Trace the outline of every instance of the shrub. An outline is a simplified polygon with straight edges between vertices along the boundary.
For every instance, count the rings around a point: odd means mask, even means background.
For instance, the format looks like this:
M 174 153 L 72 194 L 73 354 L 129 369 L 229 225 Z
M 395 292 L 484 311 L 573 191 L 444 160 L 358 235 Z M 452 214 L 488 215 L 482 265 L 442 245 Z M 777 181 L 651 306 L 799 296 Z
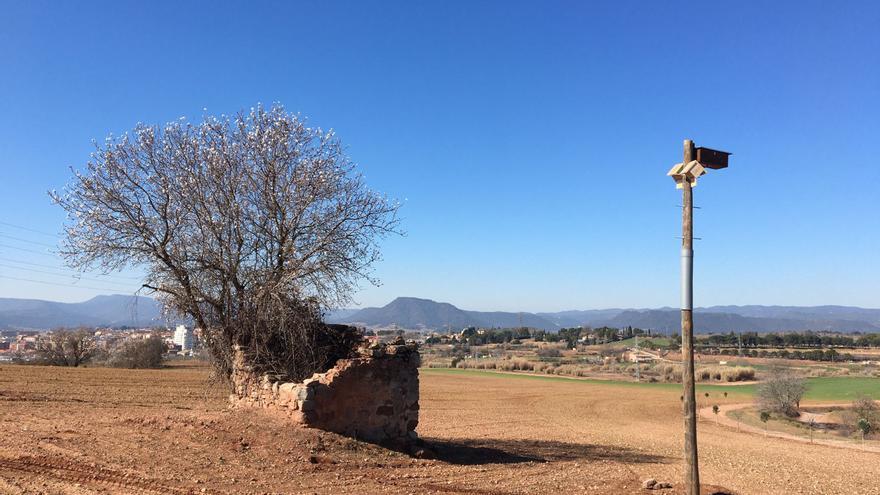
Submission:
M 713 380 L 715 381 L 732 382 L 753 380 L 755 377 L 755 371 L 753 368 L 737 366 L 735 367 L 716 366 L 718 367 L 710 367 L 702 368 L 696 371 L 696 376 L 698 380 L 707 381 Z
M 785 369 L 777 368 L 770 371 L 768 376 L 757 388 L 757 400 L 759 408 L 763 411 L 770 411 L 780 413 L 790 417 L 795 417 L 799 415 L 799 404 L 806 388 L 804 379 Z
M 761 411 L 760 414 L 760 421 L 764 424 L 765 434 L 766 436 L 767 428 L 767 422 L 769 421 L 770 417 L 770 413 L 766 411 Z
M 858 425 L 858 421 L 863 419 L 871 425 L 876 425 L 880 424 L 880 410 L 874 400 L 867 396 L 860 396 L 854 401 L 853 401 L 851 409 L 854 420 L 854 426 L 858 429 L 862 428 Z
M 682 380 L 682 376 L 683 372 L 681 366 L 671 365 L 666 365 L 663 370 L 663 377 L 664 381 L 669 382 L 680 383 Z
M 54 366 L 69 366 L 76 367 L 89 361 L 96 352 L 96 346 L 92 331 L 83 328 L 72 330 L 61 328 L 53 331 L 43 336 L 38 340 L 36 348 L 37 363 Z
M 745 381 L 750 381 L 755 379 L 755 371 L 753 368 L 745 367 L 738 367 L 726 368 L 722 370 L 720 380 L 728 382 Z
M 869 434 L 872 429 L 872 425 L 868 420 L 864 418 L 860 418 L 857 423 L 857 427 L 860 432 L 862 436 L 863 441 L 868 434 Z
M 112 367 L 134 369 L 161 368 L 167 348 L 163 340 L 157 336 L 153 336 L 146 339 L 140 340 L 130 340 L 123 343 L 112 352 L 108 361 L 108 365 Z
M 556 358 L 561 357 L 561 353 L 559 349 L 553 348 L 543 348 L 536 351 L 537 356 L 544 358 Z

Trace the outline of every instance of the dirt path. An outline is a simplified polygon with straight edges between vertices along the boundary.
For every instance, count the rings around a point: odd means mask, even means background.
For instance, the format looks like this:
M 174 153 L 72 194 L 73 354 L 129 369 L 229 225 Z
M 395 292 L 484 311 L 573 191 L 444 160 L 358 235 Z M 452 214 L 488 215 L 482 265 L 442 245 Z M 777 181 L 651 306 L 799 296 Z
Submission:
M 752 407 L 753 403 L 740 403 L 723 405 L 719 406 L 719 412 L 716 416 L 711 407 L 701 408 L 698 412 L 699 416 L 707 421 L 735 429 L 738 431 L 757 434 L 771 438 L 778 438 L 795 441 L 802 443 L 822 445 L 863 451 L 880 453 L 880 446 L 857 444 L 840 440 L 816 438 L 812 441 L 810 439 L 787 433 L 775 431 L 769 431 L 734 420 L 728 416 L 730 412 Z M 833 403 L 821 403 L 819 404 L 810 404 L 810 407 L 835 407 L 847 406 L 851 404 Z

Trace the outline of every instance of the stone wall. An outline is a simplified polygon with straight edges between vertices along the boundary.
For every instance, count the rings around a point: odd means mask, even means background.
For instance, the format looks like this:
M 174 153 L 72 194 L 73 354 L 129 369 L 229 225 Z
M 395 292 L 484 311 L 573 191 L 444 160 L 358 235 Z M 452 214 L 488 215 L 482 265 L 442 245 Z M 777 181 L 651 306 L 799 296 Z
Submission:
M 232 377 L 236 392 L 231 397 L 234 407 L 261 407 L 281 412 L 302 425 L 331 431 L 369 442 L 402 446 L 410 444 L 417 439 L 415 429 L 418 425 L 419 397 L 418 370 L 420 359 L 416 343 L 397 342 L 390 344 L 376 344 L 358 349 L 358 357 L 339 360 L 334 367 L 323 373 L 318 373 L 300 383 L 277 381 L 268 376 L 257 377 L 239 359 Z

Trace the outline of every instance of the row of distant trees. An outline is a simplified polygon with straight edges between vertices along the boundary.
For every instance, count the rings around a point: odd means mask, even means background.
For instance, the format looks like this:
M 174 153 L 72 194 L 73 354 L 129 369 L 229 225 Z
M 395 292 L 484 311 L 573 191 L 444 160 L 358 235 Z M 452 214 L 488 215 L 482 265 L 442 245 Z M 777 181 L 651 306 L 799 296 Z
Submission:
M 124 368 L 160 368 L 168 348 L 161 337 L 154 335 L 144 339 L 128 339 L 109 349 L 103 349 L 98 346 L 92 330 L 80 328 L 78 329 L 57 329 L 43 336 L 38 340 L 35 351 L 36 357 L 35 364 L 76 367 L 86 364 L 96 364 Z
M 759 334 L 755 332 L 718 334 L 700 338 L 700 344 L 707 344 L 722 347 L 737 347 L 741 345 L 748 348 L 763 347 L 813 347 L 817 348 L 840 347 L 880 347 L 880 334 L 848 335 L 836 335 L 821 334 L 810 331 L 798 333 L 775 333 Z
M 846 361 L 852 361 L 856 358 L 850 353 L 841 353 L 831 347 L 830 349 L 793 350 L 781 349 L 776 350 L 754 349 L 746 349 L 742 350 L 742 355 L 746 357 L 771 358 L 819 361 L 831 362 Z M 740 354 L 739 350 L 734 348 L 727 348 L 719 350 L 718 354 L 724 355 L 737 356 Z
M 646 335 L 651 333 L 638 328 L 626 327 L 622 329 L 607 326 L 598 328 L 582 327 L 564 328 L 555 333 L 544 330 L 522 327 L 517 328 L 485 329 L 478 330 L 473 326 L 462 331 L 458 338 L 459 342 L 471 345 L 478 345 L 510 343 L 526 339 L 532 339 L 539 342 L 560 342 L 565 341 L 569 347 L 575 346 L 581 338 L 592 336 L 596 342 L 610 342 L 630 338 L 636 335 Z M 442 337 L 433 336 L 426 339 L 426 344 L 433 344 L 442 342 Z
M 460 333 L 457 337 L 460 343 L 475 346 L 480 345 L 493 344 L 510 343 L 524 339 L 533 338 L 542 331 L 525 328 L 505 329 L 491 329 L 478 331 L 476 328 L 467 328 Z M 444 338 L 437 336 L 430 336 L 425 341 L 426 344 L 435 344 L 441 342 Z
M 598 328 L 582 327 L 563 328 L 556 332 L 550 332 L 545 330 L 523 327 L 514 328 L 484 329 L 478 330 L 474 327 L 467 328 L 460 333 L 459 340 L 470 345 L 479 345 L 503 343 L 509 343 L 525 339 L 531 339 L 541 342 L 560 342 L 564 341 L 572 348 L 581 338 L 592 337 L 597 343 L 612 342 L 629 338 L 635 335 L 650 335 L 650 331 L 632 327 L 619 328 L 603 326 Z M 440 342 L 443 338 L 435 336 L 426 339 L 426 343 L 431 344 Z
M 755 332 L 716 334 L 698 337 L 697 347 L 740 348 L 752 349 L 763 348 L 779 348 L 783 347 L 829 349 L 835 347 L 865 348 L 880 347 L 880 334 L 856 334 L 852 335 L 822 334 L 810 331 L 798 333 L 775 333 L 759 334 Z M 546 342 L 565 342 L 571 347 L 584 338 L 591 338 L 590 343 L 608 343 L 631 338 L 635 336 L 651 336 L 653 331 L 629 326 L 621 328 L 604 326 L 595 328 L 587 327 L 562 328 L 557 332 L 549 332 L 544 330 L 529 328 L 477 329 L 472 327 L 461 332 L 460 339 L 470 345 L 482 345 L 496 343 L 509 343 L 516 340 L 529 339 Z M 788 355 L 770 356 L 786 358 L 836 361 L 840 355 L 835 352 L 821 354 L 809 352 L 801 353 L 795 351 Z M 427 339 L 428 344 L 440 342 L 441 338 L 435 337 Z M 676 343 L 681 337 L 675 334 L 670 337 Z M 722 350 L 721 354 L 730 354 Z
M 630 326 L 621 328 L 605 326 L 594 328 L 588 326 L 586 327 L 564 328 L 560 330 L 558 334 L 562 339 L 566 341 L 569 347 L 573 347 L 582 339 L 588 339 L 591 344 L 607 343 L 632 338 L 635 336 L 648 335 L 652 334 L 651 330 L 645 330 Z

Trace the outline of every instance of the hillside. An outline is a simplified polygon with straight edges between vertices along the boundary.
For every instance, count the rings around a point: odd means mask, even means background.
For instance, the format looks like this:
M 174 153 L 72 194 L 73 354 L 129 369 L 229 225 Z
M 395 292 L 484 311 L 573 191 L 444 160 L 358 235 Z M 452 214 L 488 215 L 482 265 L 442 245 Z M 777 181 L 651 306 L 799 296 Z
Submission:
M 396 325 L 406 328 L 442 328 L 448 325 L 454 328 L 459 328 L 474 325 L 483 325 L 480 320 L 448 303 L 439 303 L 430 300 L 408 297 L 398 297 L 388 304 L 380 308 L 366 308 L 348 316 L 344 321 L 361 323 L 367 325 L 387 326 Z
M 639 310 L 631 309 L 576 310 L 553 313 L 486 312 L 462 310 L 453 305 L 420 298 L 400 297 L 380 308 L 366 308 L 356 312 L 347 311 L 330 315 L 328 321 L 359 324 L 370 326 L 393 326 L 415 329 L 460 329 L 467 326 L 489 327 L 516 327 L 520 325 L 554 331 L 564 327 L 581 326 L 610 326 L 617 327 L 632 326 L 665 332 L 678 330 L 680 326 L 680 314 L 678 310 L 668 308 Z M 786 306 L 715 306 L 695 310 L 695 330 L 700 333 L 736 331 L 754 331 L 759 332 L 808 330 L 846 332 L 880 332 L 880 310 L 840 306 L 796 307 Z
M 399 297 L 381 308 L 343 309 L 328 312 L 325 316 L 328 322 L 357 324 L 374 327 L 396 326 L 412 329 L 459 329 L 469 326 L 492 328 L 525 326 L 553 331 L 566 327 L 587 326 L 632 326 L 664 332 L 677 331 L 680 327 L 680 311 L 671 308 L 578 310 L 539 313 L 463 310 L 451 304 L 413 297 Z M 695 330 L 699 333 L 737 331 L 801 331 L 805 330 L 851 332 L 880 332 L 880 310 L 842 306 L 797 307 L 793 306 L 718 306 L 699 308 L 695 311 Z M 153 298 L 127 295 L 105 295 L 78 303 L 67 303 L 30 299 L 0 298 L 0 329 L 48 329 L 61 326 L 143 326 L 164 324 L 159 304 Z
M 337 316 L 338 313 L 328 317 L 328 321 L 363 324 L 370 326 L 387 326 L 396 325 L 403 328 L 418 328 L 435 329 L 448 328 L 457 329 L 469 326 L 490 327 L 513 327 L 521 325 L 535 328 L 554 329 L 560 328 L 549 320 L 531 313 L 493 312 L 468 311 L 460 309 L 448 303 L 440 303 L 432 300 L 409 297 L 399 297 L 381 308 L 366 308 L 344 317 Z
M 880 326 L 866 321 L 837 319 L 786 318 L 768 317 L 754 317 L 731 313 L 720 313 L 698 308 L 694 315 L 694 325 L 696 333 L 713 333 L 735 331 L 776 332 L 813 330 L 818 331 L 849 332 L 859 331 L 866 332 L 880 332 Z M 608 322 L 608 326 L 631 326 L 643 328 L 651 328 L 662 332 L 677 331 L 680 327 L 680 312 L 676 310 L 645 310 L 641 311 L 629 310 L 621 313 Z
M 49 329 L 62 326 L 147 326 L 162 323 L 160 303 L 149 297 L 122 295 L 103 295 L 78 303 L 68 303 L 31 299 L 0 298 L 0 329 Z

